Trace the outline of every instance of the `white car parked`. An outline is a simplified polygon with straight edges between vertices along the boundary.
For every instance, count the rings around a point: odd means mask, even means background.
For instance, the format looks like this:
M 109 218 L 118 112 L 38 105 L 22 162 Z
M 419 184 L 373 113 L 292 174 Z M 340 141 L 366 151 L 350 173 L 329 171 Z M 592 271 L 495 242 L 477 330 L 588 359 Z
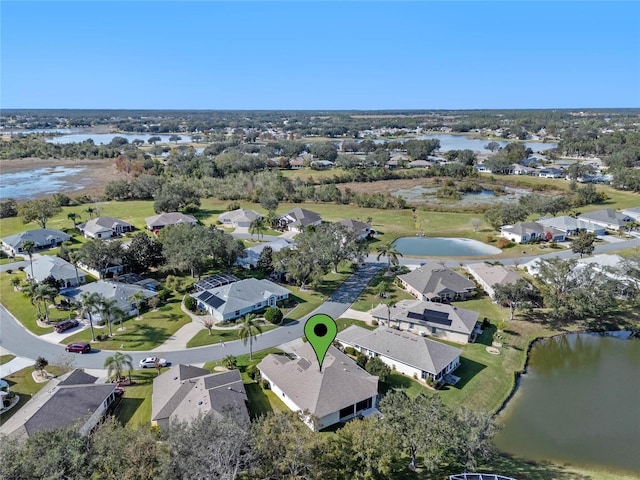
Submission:
M 139 362 L 139 367 L 142 368 L 155 368 L 157 364 L 158 365 L 162 367 L 166 367 L 168 364 L 167 360 L 163 359 L 164 358 L 152 357 L 148 357 L 143 359 Z

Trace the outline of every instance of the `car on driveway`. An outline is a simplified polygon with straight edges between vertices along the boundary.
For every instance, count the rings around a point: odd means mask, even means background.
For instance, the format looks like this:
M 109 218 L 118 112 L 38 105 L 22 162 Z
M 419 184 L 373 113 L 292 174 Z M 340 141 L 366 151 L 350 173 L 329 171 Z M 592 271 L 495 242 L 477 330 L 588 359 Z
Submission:
M 139 366 L 141 368 L 155 368 L 157 364 L 158 365 L 162 367 L 164 367 L 168 366 L 168 363 L 166 359 L 155 357 L 148 357 L 141 360 L 140 359 Z
M 79 325 L 79 321 L 75 319 L 71 319 L 69 320 L 65 320 L 55 325 L 54 330 L 58 333 L 62 333 L 66 331 Z
M 89 343 L 83 342 L 75 342 L 77 343 L 72 343 L 66 346 L 65 349 L 68 352 L 76 353 L 80 353 L 82 354 L 87 353 L 91 351 L 91 347 Z

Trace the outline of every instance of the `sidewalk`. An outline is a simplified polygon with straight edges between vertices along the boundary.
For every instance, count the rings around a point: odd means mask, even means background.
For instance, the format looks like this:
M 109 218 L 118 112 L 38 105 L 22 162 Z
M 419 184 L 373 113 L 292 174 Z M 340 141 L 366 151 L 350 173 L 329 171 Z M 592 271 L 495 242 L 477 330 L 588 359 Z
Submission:
M 17 371 L 29 366 L 34 366 L 35 360 L 22 357 L 16 357 L 9 362 L 0 366 L 0 378 L 6 377 Z M 0 347 L 0 355 L 14 354 L 13 353 L 2 347 Z
M 367 312 L 363 312 L 355 310 L 349 308 L 338 318 L 347 318 L 359 320 L 363 321 L 368 324 L 372 326 L 373 317 Z

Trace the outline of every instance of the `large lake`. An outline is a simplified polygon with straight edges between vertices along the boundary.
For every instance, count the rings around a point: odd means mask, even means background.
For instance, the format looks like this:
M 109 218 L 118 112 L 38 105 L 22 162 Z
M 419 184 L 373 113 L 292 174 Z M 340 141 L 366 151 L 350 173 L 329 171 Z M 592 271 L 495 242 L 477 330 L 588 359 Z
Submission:
M 476 152 L 489 153 L 485 146 L 493 140 L 479 139 L 462 135 L 440 134 L 428 134 L 411 138 L 422 140 L 436 139 L 440 141 L 440 152 L 452 150 L 463 150 L 468 149 Z M 534 152 L 541 152 L 550 149 L 557 148 L 558 144 L 551 142 L 524 142 L 525 147 L 530 148 Z M 409 138 L 401 139 L 379 139 L 373 140 L 377 143 L 382 143 L 386 141 L 405 141 Z M 496 141 L 503 148 L 512 141 Z
M 92 139 L 95 144 L 108 144 L 116 137 L 122 137 L 128 140 L 130 144 L 134 140 L 138 139 L 148 143 L 148 139 L 152 137 L 161 137 L 161 143 L 176 143 L 169 140 L 172 135 L 162 134 L 146 134 L 110 133 L 106 134 L 94 133 L 75 133 L 54 137 L 48 140 L 49 142 L 58 144 L 79 143 L 87 140 Z M 177 143 L 184 143 L 191 142 L 191 135 L 178 134 L 181 139 Z
M 37 195 L 48 194 L 78 190 L 86 186 L 73 177 L 85 170 L 85 167 L 66 167 L 58 166 L 56 167 L 50 167 L 34 169 L 21 172 L 2 174 L 0 177 L 0 199 L 12 198 L 19 200 L 30 199 Z
M 640 473 L 640 340 L 634 339 L 627 340 L 582 333 L 547 339 L 536 344 L 532 350 L 527 374 L 522 376 L 518 391 L 498 420 L 505 425 L 495 442 L 500 450 L 523 458 L 593 466 L 599 468 Z

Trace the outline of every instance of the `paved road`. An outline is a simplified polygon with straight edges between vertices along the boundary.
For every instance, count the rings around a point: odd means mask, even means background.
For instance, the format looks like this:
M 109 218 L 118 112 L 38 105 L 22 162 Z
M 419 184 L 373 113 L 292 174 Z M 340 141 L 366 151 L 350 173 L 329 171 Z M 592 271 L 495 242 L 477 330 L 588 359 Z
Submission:
M 63 345 L 53 344 L 41 339 L 24 328 L 4 307 L 0 304 L 0 345 L 18 356 L 33 359 L 43 355 L 51 364 L 72 357 L 74 366 L 92 369 L 102 369 L 106 358 L 111 355 L 112 351 L 97 351 L 84 355 L 66 353 Z M 348 309 L 378 270 L 384 267 L 384 263 L 367 263 L 345 281 L 328 300 L 317 309 L 299 321 L 285 327 L 275 329 L 258 336 L 254 344 L 254 351 L 274 347 L 302 337 L 304 323 L 309 316 L 316 313 L 324 313 L 337 318 Z M 230 354 L 236 356 L 248 353 L 248 345 L 244 346 L 240 341 L 226 342 L 225 347 L 217 345 L 161 353 L 162 357 L 173 363 L 197 364 L 220 359 Z M 135 366 L 141 358 L 154 355 L 152 352 L 130 352 Z

